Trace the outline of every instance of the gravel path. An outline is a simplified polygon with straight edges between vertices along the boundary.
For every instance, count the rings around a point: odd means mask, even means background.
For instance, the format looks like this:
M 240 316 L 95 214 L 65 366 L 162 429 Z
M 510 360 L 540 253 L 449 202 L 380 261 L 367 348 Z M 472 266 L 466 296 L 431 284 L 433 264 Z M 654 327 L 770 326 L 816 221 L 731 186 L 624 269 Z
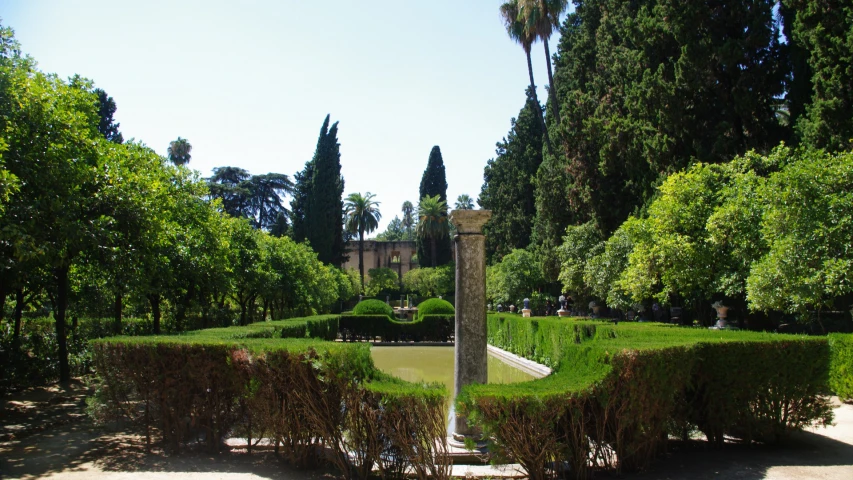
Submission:
M 246 454 L 238 451 L 216 456 L 198 453 L 169 456 L 157 451 L 145 453 L 140 437 L 120 432 L 107 433 L 94 427 L 83 414 L 84 400 L 88 392 L 84 385 L 77 383 L 64 389 L 51 387 L 4 399 L 0 405 L 0 480 L 44 478 L 77 480 L 124 479 L 276 479 L 310 480 L 336 477 L 333 470 L 298 470 L 284 463 L 271 453 Z M 834 427 L 813 429 L 797 434 L 783 445 L 773 446 L 728 444 L 721 450 L 706 449 L 704 442 L 685 445 L 673 441 L 671 452 L 642 474 L 624 474 L 623 479 L 766 479 L 781 480 L 806 479 L 853 480 L 853 405 L 836 402 Z

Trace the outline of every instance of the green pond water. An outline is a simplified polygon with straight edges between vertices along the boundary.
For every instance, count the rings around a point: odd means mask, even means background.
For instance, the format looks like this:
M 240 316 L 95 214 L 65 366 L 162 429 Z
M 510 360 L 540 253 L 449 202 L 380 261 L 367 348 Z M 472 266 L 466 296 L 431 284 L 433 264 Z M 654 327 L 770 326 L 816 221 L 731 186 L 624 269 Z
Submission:
M 401 347 L 387 346 L 375 346 L 370 349 L 376 367 L 384 372 L 405 380 L 413 382 L 439 382 L 444 384 L 451 395 L 454 391 L 454 346 L 405 346 Z M 488 383 L 513 383 L 534 380 L 533 376 L 515 368 L 490 355 L 488 359 Z

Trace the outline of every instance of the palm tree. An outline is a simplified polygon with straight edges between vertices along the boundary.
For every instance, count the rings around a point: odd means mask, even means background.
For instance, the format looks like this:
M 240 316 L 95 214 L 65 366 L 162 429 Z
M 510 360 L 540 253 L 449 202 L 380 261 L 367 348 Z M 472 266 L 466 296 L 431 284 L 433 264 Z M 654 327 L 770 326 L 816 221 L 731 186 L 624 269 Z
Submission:
M 378 209 L 379 202 L 374 201 L 375 195 L 367 191 L 366 196 L 359 193 L 351 193 L 345 200 L 346 229 L 352 233 L 358 233 L 359 237 L 359 270 L 360 272 L 362 291 L 364 286 L 363 244 L 365 232 L 369 234 L 378 228 L 378 223 L 381 218 L 381 214 Z
M 455 204 L 455 209 L 460 210 L 474 210 L 474 203 L 470 196 L 466 194 L 459 195 Z
M 531 93 L 536 106 L 540 123 L 545 135 L 546 145 L 549 153 L 553 156 L 553 152 L 550 141 L 549 134 L 545 125 L 544 118 L 538 98 L 534 81 L 531 57 L 531 49 L 532 45 L 537 38 L 535 33 L 525 28 L 525 24 L 521 19 L 520 15 L 519 0 L 511 0 L 501 5 L 500 10 L 501 16 L 504 22 L 509 37 L 521 45 L 526 54 Z
M 531 35 L 543 42 L 545 51 L 549 83 L 549 97 L 551 104 L 551 110 L 558 125 L 561 124 L 560 108 L 552 70 L 551 57 L 548 42 L 555 29 L 559 29 L 560 16 L 568 8 L 568 0 L 518 0 L 520 17 L 527 35 Z
M 402 221 L 402 225 L 406 230 L 407 239 L 412 241 L 412 228 L 415 224 L 414 213 L 414 208 L 413 204 L 409 201 L 405 201 L 402 206 L 402 210 L 403 216 Z
M 419 222 L 417 228 L 418 235 L 423 238 L 429 238 L 431 250 L 431 259 L 432 267 L 436 267 L 436 239 L 449 234 L 449 226 L 447 214 L 447 206 L 445 201 L 441 200 L 439 195 L 422 197 L 418 207 Z
M 192 147 L 188 140 L 178 137 L 177 139 L 171 142 L 167 150 L 169 159 L 174 165 L 178 166 L 187 164 L 190 160 Z

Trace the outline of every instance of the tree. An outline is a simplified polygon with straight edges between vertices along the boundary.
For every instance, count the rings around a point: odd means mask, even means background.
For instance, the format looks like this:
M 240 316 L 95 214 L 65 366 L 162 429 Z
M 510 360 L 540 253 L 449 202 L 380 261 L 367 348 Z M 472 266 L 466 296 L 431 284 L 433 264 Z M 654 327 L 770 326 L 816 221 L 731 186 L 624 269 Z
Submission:
M 250 203 L 252 195 L 252 185 L 250 181 L 251 175 L 247 170 L 237 167 L 227 166 L 223 167 L 214 167 L 213 176 L 208 180 L 211 198 L 220 200 L 223 210 L 231 216 L 239 218 L 247 218 L 251 217 Z
M 537 112 L 533 96 L 528 89 L 527 99 L 517 118 L 511 119 L 511 129 L 505 138 L 496 144 L 496 157 L 488 161 L 483 174 L 484 181 L 479 198 L 480 207 L 492 211 L 492 216 L 484 228 L 486 236 L 486 254 L 489 264 L 494 263 L 514 249 L 525 248 L 530 244 L 534 220 L 536 216 L 536 192 L 535 181 L 537 172 L 542 162 L 542 128 L 536 118 Z
M 168 157 L 170 162 L 177 166 L 180 166 L 188 164 L 191 158 L 191 153 L 192 147 L 188 140 L 178 137 L 177 139 L 171 142 L 167 150 Z
M 487 268 L 487 279 L 486 283 L 487 297 L 495 303 L 516 303 L 529 296 L 544 283 L 538 263 L 532 254 L 526 250 L 516 249 L 509 253 L 498 263 Z
M 414 212 L 414 208 L 413 204 L 409 201 L 405 201 L 402 206 L 403 217 L 401 221 L 403 226 L 406 230 L 406 239 L 411 241 L 414 237 L 412 231 L 412 230 L 416 223 Z
M 562 123 L 558 98 L 553 75 L 549 45 L 549 40 L 555 29 L 560 29 L 560 17 L 566 10 L 568 6 L 568 0 L 518 0 L 519 6 L 519 15 L 524 21 L 524 30 L 528 36 L 532 35 L 542 41 L 544 47 L 549 81 L 549 94 L 551 111 L 558 126 Z
M 366 286 L 365 293 L 367 296 L 374 297 L 384 293 L 398 292 L 400 279 L 395 271 L 386 267 L 368 269 L 369 280 Z
M 441 239 L 448 239 L 449 227 L 446 204 L 438 195 L 422 197 L 418 207 L 419 212 L 418 231 L 417 229 L 419 243 L 428 242 L 430 247 L 430 251 L 431 267 L 438 267 L 438 262 L 437 245 Z M 423 259 L 419 252 L 419 258 Z
M 425 197 L 436 196 L 445 206 L 445 215 L 446 217 L 447 194 L 447 185 L 444 164 L 439 146 L 434 146 L 431 150 L 427 166 L 422 177 L 419 190 L 421 203 Z M 452 251 L 448 229 L 443 236 L 429 239 L 435 242 L 435 246 L 423 242 L 426 237 L 418 234 L 417 251 L 420 265 L 442 265 L 448 263 L 452 260 Z M 445 219 L 442 223 L 447 223 Z
M 842 0 L 788 0 L 781 2 L 783 14 L 787 12 L 786 27 L 791 23 L 789 42 L 793 44 L 791 48 L 794 55 L 798 53 L 804 57 L 808 68 L 802 68 L 802 63 L 793 63 L 801 69 L 793 75 L 812 76 L 807 80 L 812 88 L 810 101 L 796 125 L 797 133 L 807 145 L 832 151 L 841 151 L 853 148 L 853 72 L 848 66 L 853 64 L 853 38 L 850 34 L 851 24 L 853 20 L 853 6 Z M 791 60 L 798 60 L 796 56 Z
M 549 153 L 554 154 L 548 131 L 546 127 L 543 113 L 537 96 L 533 73 L 531 57 L 531 51 L 532 45 L 536 39 L 536 34 L 525 27 L 525 23 L 522 19 L 518 0 L 511 0 L 501 5 L 500 11 L 507 33 L 511 39 L 518 43 L 523 49 L 526 55 L 529 78 L 530 82 L 529 91 L 532 96 L 535 103 L 536 115 L 545 138 L 545 142 Z M 551 75 L 550 70 L 550 59 L 549 62 L 549 75 Z
M 359 193 L 352 193 L 347 197 L 345 202 L 346 222 L 347 230 L 358 234 L 359 250 L 359 269 L 362 288 L 364 288 L 363 242 L 365 233 L 370 233 L 378 227 L 378 222 L 381 218 L 381 214 L 378 209 L 379 202 L 374 201 L 375 195 L 367 192 L 365 196 Z
M 474 203 L 470 196 L 466 194 L 462 194 L 458 196 L 455 206 L 455 209 L 460 210 L 474 210 Z
M 385 241 L 397 241 L 404 240 L 406 236 L 406 232 L 402 226 L 402 222 L 396 215 L 389 223 L 385 231 L 376 236 L 376 240 Z
M 340 154 L 337 136 L 338 123 L 336 122 L 329 127 L 330 118 L 328 114 L 322 126 L 314 156 L 311 161 L 311 172 L 301 176 L 304 182 L 310 175 L 310 183 L 307 187 L 307 192 L 297 189 L 298 194 L 304 195 L 304 211 L 298 223 L 300 231 L 295 233 L 301 234 L 304 227 L 304 235 L 322 262 L 332 265 L 341 265 L 345 258 L 343 235 L 343 225 L 344 211 L 342 199 L 344 183 L 341 173 Z M 294 221 L 295 229 L 298 221 Z
M 98 125 L 98 131 L 109 141 L 116 143 L 123 143 L 123 136 L 119 131 L 120 123 L 115 122 L 113 117 L 117 108 L 114 99 L 107 94 L 104 90 L 98 88 L 93 91 L 98 96 L 98 112 L 100 119 Z
M 302 171 L 295 173 L 294 180 L 295 185 L 291 202 L 292 234 L 292 238 L 298 242 L 303 242 L 308 238 L 306 213 L 308 208 L 308 204 L 314 172 L 314 161 L 308 161 Z
M 272 173 L 261 175 L 255 175 L 250 178 L 251 192 L 250 202 L 252 223 L 255 228 L 269 230 L 279 221 L 279 216 L 283 215 L 286 221 L 288 213 L 282 202 L 282 195 L 293 192 L 293 184 L 286 174 Z
M 428 297 L 445 296 L 455 291 L 455 267 L 453 263 L 434 268 L 425 267 L 409 270 L 403 277 L 402 282 L 407 291 L 415 293 L 422 297 Z

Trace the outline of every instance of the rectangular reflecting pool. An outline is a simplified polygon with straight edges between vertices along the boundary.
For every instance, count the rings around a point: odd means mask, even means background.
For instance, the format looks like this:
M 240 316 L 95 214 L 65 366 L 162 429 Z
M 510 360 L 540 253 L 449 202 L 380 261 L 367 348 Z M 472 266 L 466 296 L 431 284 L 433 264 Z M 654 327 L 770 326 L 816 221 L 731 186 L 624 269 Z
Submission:
M 372 357 L 377 368 L 384 372 L 404 380 L 412 382 L 439 382 L 444 384 L 452 397 L 454 390 L 454 346 L 375 346 L 370 348 Z M 531 375 L 505 363 L 489 353 L 488 362 L 488 383 L 514 383 L 528 381 L 536 378 Z

